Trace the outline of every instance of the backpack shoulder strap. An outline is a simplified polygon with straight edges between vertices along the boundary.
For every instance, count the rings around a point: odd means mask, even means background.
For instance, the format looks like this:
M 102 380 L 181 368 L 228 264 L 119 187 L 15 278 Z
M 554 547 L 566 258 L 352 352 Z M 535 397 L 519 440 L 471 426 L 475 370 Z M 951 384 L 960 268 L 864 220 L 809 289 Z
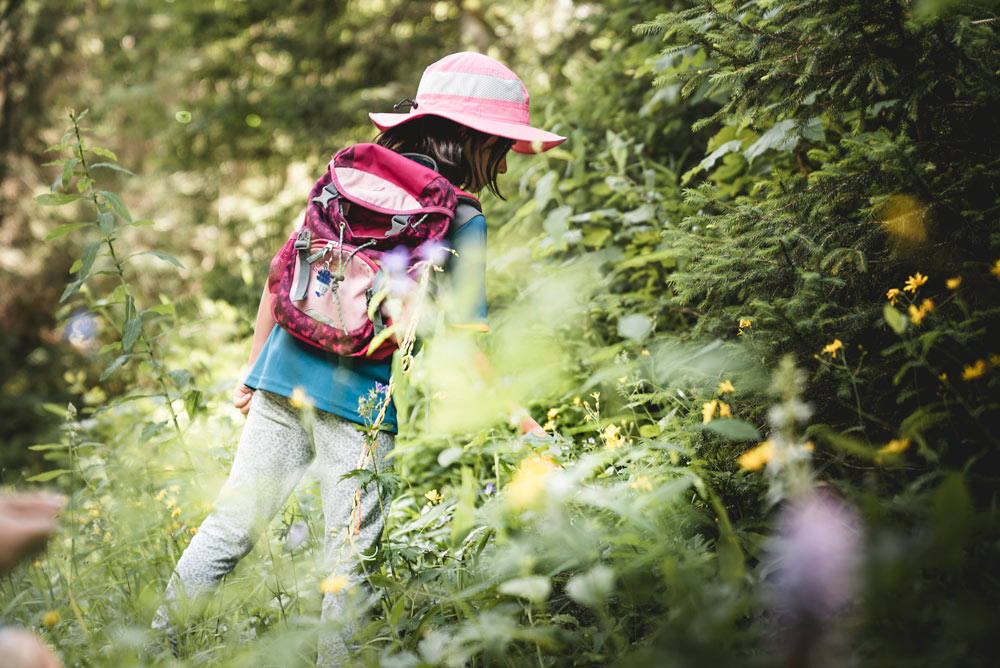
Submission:
M 482 213 L 482 207 L 478 200 L 461 192 L 458 197 L 458 203 L 456 207 L 453 225 L 451 233 L 457 232 L 474 218 Z

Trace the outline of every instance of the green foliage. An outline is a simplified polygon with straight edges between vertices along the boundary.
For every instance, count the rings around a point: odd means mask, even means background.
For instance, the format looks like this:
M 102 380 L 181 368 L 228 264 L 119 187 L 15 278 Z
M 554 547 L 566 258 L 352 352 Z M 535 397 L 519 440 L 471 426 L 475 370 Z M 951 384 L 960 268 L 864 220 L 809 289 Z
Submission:
M 489 201 L 491 333 L 477 344 L 430 316 L 412 372 L 393 375 L 400 430 L 392 471 L 353 470 L 342 483 L 394 488 L 384 540 L 352 602 L 370 618 L 356 639 L 360 665 L 804 665 L 793 652 L 825 648 L 830 664 L 991 665 L 1000 527 L 995 500 L 998 475 L 998 260 L 997 27 L 990 4 L 934 2 L 613 2 L 584 7 L 551 3 L 351 2 L 320 7 L 294 4 L 279 18 L 268 4 L 178 2 L 114 4 L 98 31 L 84 21 L 72 34 L 99 37 L 106 56 L 90 74 L 119 105 L 101 111 L 124 161 L 71 133 L 36 202 L 57 213 L 43 233 L 74 275 L 62 297 L 62 322 L 86 312 L 101 316 L 95 367 L 65 376 L 79 409 L 50 393 L 48 411 L 65 419 L 61 432 L 29 451 L 47 465 L 21 477 L 69 493 L 66 525 L 47 557 L 14 573 L 0 600 L 3 617 L 38 627 L 47 611 L 60 613 L 44 631 L 70 665 L 141 665 L 149 621 L 170 571 L 230 467 L 240 420 L 228 406 L 268 259 L 301 209 L 302 189 L 337 143 L 369 137 L 363 114 L 409 95 L 421 68 L 442 50 L 489 47 L 529 81 L 535 123 L 570 136 L 569 142 L 541 156 L 511 159 L 505 201 Z M 310 664 L 323 575 L 320 498 L 310 480 L 180 638 L 181 665 Z M 786 513 L 820 491 L 856 509 L 859 570 L 842 588 L 851 605 L 809 618 L 779 586 L 788 573 L 800 573 L 804 592 L 834 571 L 830 525 L 815 522 L 796 560 Z M 508 425 L 515 405 L 525 405 L 552 436 L 519 438 Z M 299 546 L 288 538 L 302 524 L 311 535 Z

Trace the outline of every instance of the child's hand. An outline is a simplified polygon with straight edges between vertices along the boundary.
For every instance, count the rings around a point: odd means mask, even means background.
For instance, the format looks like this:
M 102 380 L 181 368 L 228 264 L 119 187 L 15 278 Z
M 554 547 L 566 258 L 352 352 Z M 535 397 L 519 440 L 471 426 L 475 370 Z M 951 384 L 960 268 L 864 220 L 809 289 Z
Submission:
M 539 423 L 529 416 L 526 416 L 521 422 L 519 426 L 522 434 L 543 437 L 547 437 L 548 433 L 539 425 Z
M 248 413 L 250 408 L 250 404 L 254 391 L 242 382 L 240 382 L 236 387 L 234 391 L 233 400 L 234 405 L 245 417 Z
M 49 536 L 56 529 L 56 517 L 65 502 L 65 497 L 44 493 L 0 494 L 0 574 L 6 574 L 22 559 L 40 551 L 44 548 Z

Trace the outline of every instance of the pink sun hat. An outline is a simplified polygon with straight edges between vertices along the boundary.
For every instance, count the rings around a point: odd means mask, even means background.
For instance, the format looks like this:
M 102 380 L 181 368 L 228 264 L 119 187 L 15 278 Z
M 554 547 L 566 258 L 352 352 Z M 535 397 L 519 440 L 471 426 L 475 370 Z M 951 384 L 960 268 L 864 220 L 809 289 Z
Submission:
M 474 52 L 462 52 L 449 55 L 427 67 L 420 80 L 416 96 L 408 113 L 369 113 L 369 117 L 376 127 L 383 131 L 420 117 L 431 115 L 443 117 L 482 132 L 515 140 L 513 151 L 530 154 L 546 151 L 565 141 L 564 137 L 531 126 L 529 120 L 529 96 L 526 88 L 514 72 L 494 59 Z

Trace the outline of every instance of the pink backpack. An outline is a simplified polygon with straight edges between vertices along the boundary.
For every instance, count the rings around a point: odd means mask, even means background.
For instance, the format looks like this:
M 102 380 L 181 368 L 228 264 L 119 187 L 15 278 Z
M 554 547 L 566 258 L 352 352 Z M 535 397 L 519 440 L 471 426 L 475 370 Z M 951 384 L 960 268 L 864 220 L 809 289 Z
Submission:
M 387 294 L 415 288 L 419 263 L 442 242 L 450 228 L 458 228 L 480 212 L 479 202 L 425 164 L 434 164 L 428 156 L 406 156 L 374 144 L 360 144 L 340 150 L 312 189 L 303 224 L 271 262 L 268 282 L 272 313 L 276 322 L 295 337 L 328 351 L 349 357 L 366 355 L 378 360 L 390 356 L 399 345 L 393 337 L 378 336 L 394 322 L 383 299 Z

